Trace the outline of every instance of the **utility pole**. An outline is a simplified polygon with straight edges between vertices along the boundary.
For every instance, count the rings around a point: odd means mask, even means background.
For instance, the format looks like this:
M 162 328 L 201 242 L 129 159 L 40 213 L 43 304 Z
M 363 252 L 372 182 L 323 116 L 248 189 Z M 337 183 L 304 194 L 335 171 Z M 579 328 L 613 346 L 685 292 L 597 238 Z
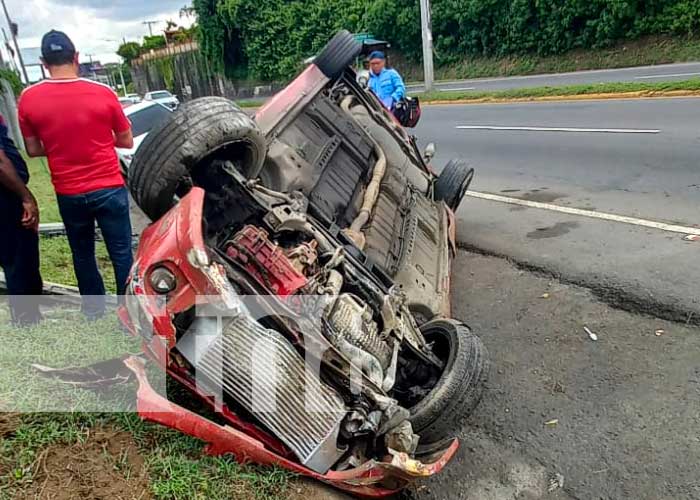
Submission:
M 123 67 L 124 61 L 120 55 L 119 64 L 119 74 L 121 82 L 123 95 L 125 97 L 127 97 L 127 91 L 124 78 L 123 71 Z M 118 45 L 119 41 L 118 40 L 110 39 L 101 39 L 106 42 L 117 43 Z M 127 44 L 126 37 L 122 38 L 123 44 Z
M 7 8 L 5 2 L 5 0 L 1 0 L 4 12 L 13 38 L 14 44 L 25 81 L 28 85 L 30 83 L 28 75 L 18 43 L 17 38 L 17 25 L 13 23 L 11 19 Z
M 9 38 L 8 37 L 5 28 L 1 28 L 5 42 L 5 45 L 10 55 L 9 61 L 10 69 L 16 72 L 18 70 L 16 62 L 14 58 L 14 52 L 10 46 Z M 43 68 L 43 64 L 41 67 Z
M 121 81 L 123 96 L 127 98 L 127 91 L 124 78 L 123 71 L 123 63 L 120 59 L 119 66 L 119 72 Z
M 153 36 L 153 30 L 152 26 L 157 24 L 161 21 L 145 21 L 141 24 L 147 25 L 149 30 L 150 36 Z
M 433 54 L 433 47 L 432 28 L 430 6 L 430 0 L 420 0 L 422 40 L 424 67 L 424 79 L 425 91 L 430 91 L 433 89 L 434 79 Z

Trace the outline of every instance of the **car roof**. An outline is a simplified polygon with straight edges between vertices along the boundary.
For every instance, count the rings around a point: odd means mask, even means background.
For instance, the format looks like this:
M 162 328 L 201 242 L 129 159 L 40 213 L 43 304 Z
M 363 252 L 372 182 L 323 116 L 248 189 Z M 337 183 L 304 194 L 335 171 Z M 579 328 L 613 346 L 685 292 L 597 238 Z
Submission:
M 149 92 L 146 94 L 151 94 L 165 92 L 169 94 L 171 94 L 171 92 L 169 90 L 165 89 L 163 90 L 157 90 Z
M 150 101 L 152 102 L 143 102 L 136 104 L 134 104 L 124 109 L 125 115 L 128 116 L 148 108 L 155 106 L 160 106 L 169 111 L 171 110 L 159 103 Z

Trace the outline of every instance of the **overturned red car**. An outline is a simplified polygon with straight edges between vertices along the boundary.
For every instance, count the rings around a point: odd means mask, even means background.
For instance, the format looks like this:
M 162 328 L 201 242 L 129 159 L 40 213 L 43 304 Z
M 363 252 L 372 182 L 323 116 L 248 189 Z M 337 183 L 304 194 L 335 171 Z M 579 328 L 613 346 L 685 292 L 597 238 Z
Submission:
M 210 405 L 215 417 L 176 405 L 152 390 L 140 360 L 134 357 L 127 362 L 140 381 L 138 408 L 143 417 L 207 441 L 210 454 L 232 453 L 238 460 L 277 465 L 361 496 L 386 497 L 414 480 L 438 473 L 456 453 L 459 423 L 479 403 L 488 369 L 487 354 L 480 340 L 462 323 L 450 318 L 450 264 L 455 252 L 455 213 L 474 174 L 460 159 L 450 162 L 437 177 L 415 142 L 371 94 L 358 85 L 351 65 L 364 49 L 348 32 L 340 32 L 305 71 L 252 117 L 224 98 L 203 98 L 181 106 L 170 121 L 153 130 L 139 150 L 128 173 L 132 196 L 154 223 L 143 233 L 129 285 L 129 295 L 120 315 L 132 332 L 143 337 L 144 352 L 196 398 Z

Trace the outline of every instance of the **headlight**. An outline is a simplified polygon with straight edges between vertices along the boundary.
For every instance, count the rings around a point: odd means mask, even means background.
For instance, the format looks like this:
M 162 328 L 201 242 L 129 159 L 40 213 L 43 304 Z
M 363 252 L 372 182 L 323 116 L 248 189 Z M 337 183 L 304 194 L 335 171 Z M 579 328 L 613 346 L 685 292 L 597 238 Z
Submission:
M 160 294 L 166 294 L 171 292 L 177 287 L 177 280 L 174 274 L 165 267 L 156 267 L 151 273 L 149 279 L 151 285 L 154 290 L 155 291 Z

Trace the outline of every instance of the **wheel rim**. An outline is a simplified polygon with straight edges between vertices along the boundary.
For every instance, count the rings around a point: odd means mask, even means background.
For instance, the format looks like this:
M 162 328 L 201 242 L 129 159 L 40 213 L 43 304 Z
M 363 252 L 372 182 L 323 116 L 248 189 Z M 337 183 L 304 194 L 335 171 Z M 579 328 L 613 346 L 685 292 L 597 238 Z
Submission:
M 412 410 L 418 407 L 440 384 L 451 365 L 452 351 L 453 347 L 450 341 L 450 337 L 442 327 L 435 327 L 433 331 L 428 331 L 423 334 L 427 342 L 432 345 L 433 352 L 444 364 L 444 368 L 440 369 L 417 358 L 410 360 L 411 368 L 404 372 L 402 379 L 411 381 L 414 385 L 410 386 L 403 384 L 395 389 L 395 395 L 402 405 Z

